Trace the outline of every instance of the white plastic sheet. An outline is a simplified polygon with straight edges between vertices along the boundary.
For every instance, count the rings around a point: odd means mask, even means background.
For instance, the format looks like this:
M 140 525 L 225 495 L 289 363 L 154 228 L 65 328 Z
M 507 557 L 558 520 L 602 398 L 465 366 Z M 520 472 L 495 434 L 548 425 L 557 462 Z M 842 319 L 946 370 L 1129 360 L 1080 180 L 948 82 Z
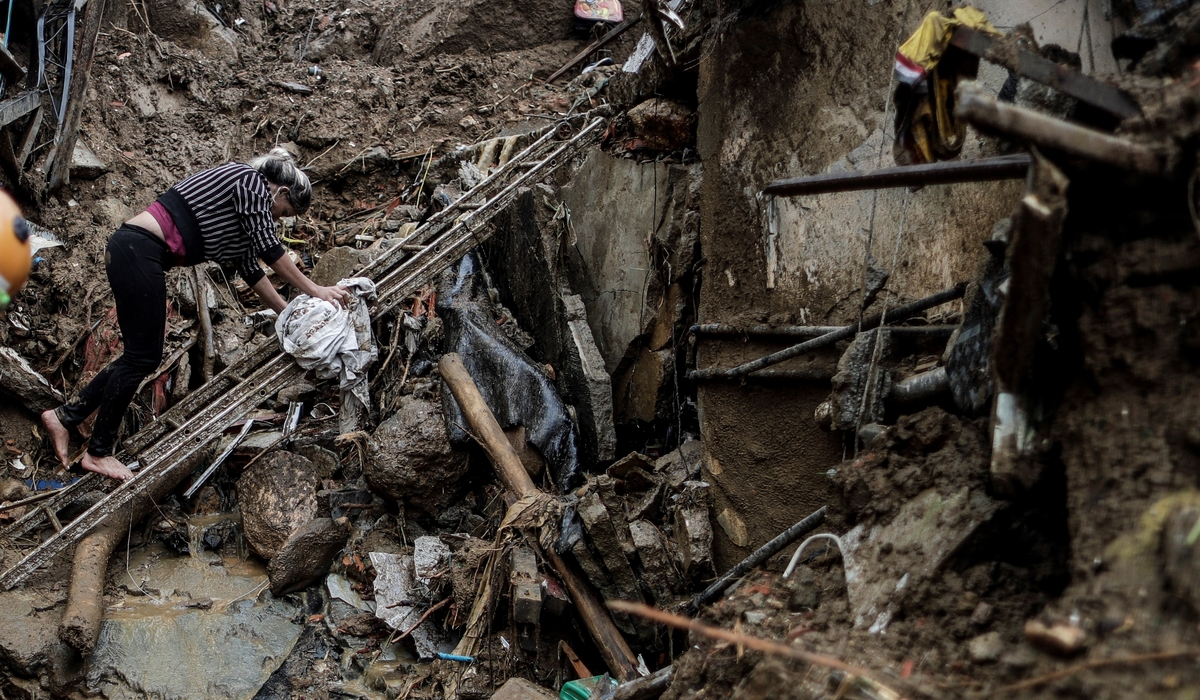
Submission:
M 302 295 L 292 300 L 278 317 L 275 328 L 283 350 L 295 358 L 300 367 L 313 370 L 318 379 L 339 379 L 342 407 L 339 417 L 339 430 L 344 433 L 354 430 L 362 413 L 371 406 L 365 370 L 378 358 L 378 348 L 372 336 L 367 301 L 376 297 L 375 284 L 365 277 L 342 279 L 338 284 L 351 291 L 351 301 L 342 309 L 329 302 Z

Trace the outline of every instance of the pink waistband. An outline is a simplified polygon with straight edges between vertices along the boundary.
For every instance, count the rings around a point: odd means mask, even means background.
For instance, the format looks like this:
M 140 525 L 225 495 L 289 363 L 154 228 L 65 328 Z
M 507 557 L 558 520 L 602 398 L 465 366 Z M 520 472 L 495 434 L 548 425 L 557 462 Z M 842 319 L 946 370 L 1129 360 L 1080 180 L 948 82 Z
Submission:
M 156 200 L 146 210 L 159 224 L 162 230 L 167 247 L 175 258 L 175 264 L 182 264 L 186 255 L 186 251 L 183 240 L 169 212 Z

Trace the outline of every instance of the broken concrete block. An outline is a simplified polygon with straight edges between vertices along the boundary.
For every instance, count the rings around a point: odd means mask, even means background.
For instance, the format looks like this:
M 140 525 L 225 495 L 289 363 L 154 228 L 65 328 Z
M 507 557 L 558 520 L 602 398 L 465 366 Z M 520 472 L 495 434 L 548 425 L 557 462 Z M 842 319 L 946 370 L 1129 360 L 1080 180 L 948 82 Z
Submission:
M 450 547 L 435 536 L 422 536 L 415 539 L 413 552 L 414 570 L 417 582 L 428 591 L 434 583 L 433 579 L 445 573 L 450 559 Z
M 538 573 L 536 555 L 529 547 L 517 547 L 512 550 L 510 579 L 512 586 L 512 600 L 514 620 L 520 624 L 537 624 L 540 619 L 542 604 L 542 588 Z
M 554 700 L 559 696 L 547 689 L 521 678 L 510 678 L 491 696 L 492 700 Z
M 616 479 L 606 475 L 600 475 L 590 480 L 597 494 L 607 510 L 612 523 L 616 537 L 627 557 L 636 557 L 637 551 L 630 535 L 625 514 L 625 503 L 623 498 L 616 493 Z
M 665 477 L 668 485 L 674 490 L 679 490 L 685 482 L 698 479 L 699 475 L 703 452 L 703 444 L 700 440 L 688 439 L 677 449 L 659 458 L 654 465 L 654 472 L 658 475 Z
M 299 455 L 284 451 L 276 451 L 267 455 L 244 472 L 237 482 L 238 497 L 246 542 L 253 551 L 267 560 L 272 559 L 292 534 L 316 517 L 318 477 L 315 466 L 311 461 Z
M 453 448 L 450 444 L 440 401 L 422 399 L 409 395 L 401 398 L 397 412 L 381 424 L 369 440 L 364 473 L 371 488 L 387 498 L 403 502 L 428 514 L 437 515 L 453 501 L 456 495 L 456 484 L 467 471 L 467 453 Z
M 621 543 L 622 539 L 617 533 L 617 526 L 628 529 L 623 519 L 615 522 L 597 493 L 592 492 L 580 499 L 577 511 L 592 542 L 622 599 L 637 601 L 642 599 L 638 588 L 637 579 L 633 572 Z
M 651 98 L 630 109 L 627 114 L 634 127 L 635 132 L 644 141 L 647 148 L 663 151 L 673 151 L 687 146 L 692 140 L 692 126 L 694 114 L 690 108 L 677 102 L 661 98 Z
M 267 565 L 272 595 L 278 596 L 304 589 L 323 578 L 328 572 L 336 556 L 345 545 L 349 537 L 349 528 L 344 524 L 325 518 L 316 518 L 293 533 Z
M 567 610 L 571 605 L 571 601 L 562 584 L 552 577 L 547 576 L 542 579 L 543 603 L 544 609 L 552 615 L 559 617 L 565 614 Z
M 630 523 L 629 527 L 633 543 L 638 552 L 643 569 L 643 578 L 655 594 L 656 600 L 660 605 L 664 603 L 673 591 L 679 588 L 679 577 L 666 544 L 666 538 L 653 523 L 643 520 Z
M 70 178 L 91 180 L 98 178 L 108 171 L 108 167 L 82 140 L 77 138 L 72 155 L 70 166 Z
M 427 606 L 414 605 L 414 599 L 419 598 L 419 588 L 414 576 L 413 556 L 371 552 L 369 556 L 376 572 L 374 587 L 376 607 L 376 616 L 393 629 L 403 631 L 410 629 L 419 620 Z M 437 626 L 426 624 L 417 627 L 410 635 L 420 658 L 425 659 L 432 658 L 438 650 L 439 638 L 436 634 Z

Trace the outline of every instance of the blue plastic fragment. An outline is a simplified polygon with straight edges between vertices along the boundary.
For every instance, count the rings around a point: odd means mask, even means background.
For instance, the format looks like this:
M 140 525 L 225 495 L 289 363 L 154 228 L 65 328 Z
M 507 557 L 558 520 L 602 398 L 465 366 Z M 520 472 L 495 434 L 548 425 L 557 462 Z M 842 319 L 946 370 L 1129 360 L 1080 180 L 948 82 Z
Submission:
M 451 661 L 455 661 L 467 663 L 475 663 L 475 658 L 473 657 L 436 652 L 436 655 L 439 659 Z

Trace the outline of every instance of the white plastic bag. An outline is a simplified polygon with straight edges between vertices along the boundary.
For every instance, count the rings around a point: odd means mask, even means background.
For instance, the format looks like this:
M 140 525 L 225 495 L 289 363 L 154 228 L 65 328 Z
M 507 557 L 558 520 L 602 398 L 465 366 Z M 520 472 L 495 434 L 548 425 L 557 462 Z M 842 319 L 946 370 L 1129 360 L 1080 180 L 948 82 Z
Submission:
M 344 433 L 354 430 L 360 417 L 371 404 L 365 370 L 378 358 L 378 350 L 371 333 L 370 320 L 366 301 L 376 297 L 375 284 L 365 277 L 342 279 L 338 284 L 351 291 L 351 301 L 342 309 L 329 302 L 303 295 L 296 296 L 277 318 L 275 328 L 283 350 L 294 358 L 301 367 L 312 370 L 319 379 L 338 379 L 341 392 L 342 409 L 339 418 L 339 430 Z

